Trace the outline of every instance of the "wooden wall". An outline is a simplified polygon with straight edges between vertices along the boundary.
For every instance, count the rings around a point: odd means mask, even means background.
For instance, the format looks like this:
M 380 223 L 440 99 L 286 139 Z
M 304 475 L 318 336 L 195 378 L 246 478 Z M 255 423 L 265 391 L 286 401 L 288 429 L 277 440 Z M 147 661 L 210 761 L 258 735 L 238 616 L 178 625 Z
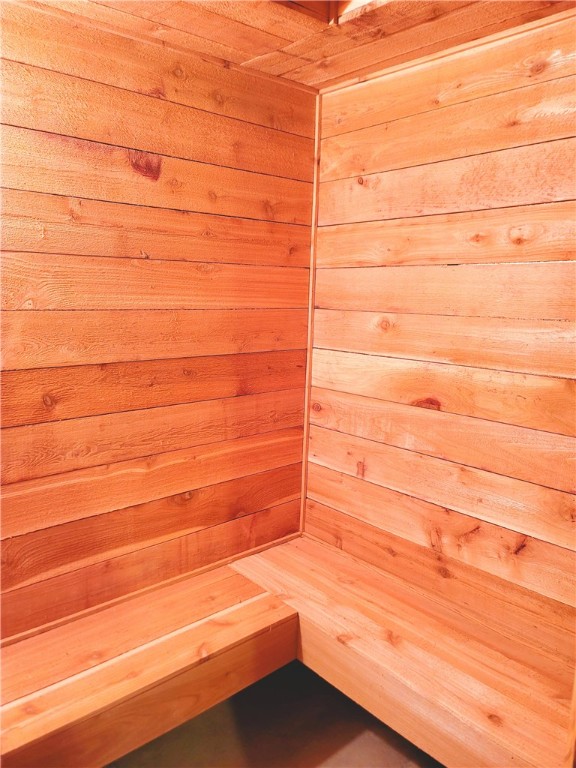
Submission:
M 315 98 L 312 93 L 229 67 L 166 45 L 120 36 L 107 24 L 87 23 L 62 7 L 23 2 L 3 2 L 2 11 L 4 280 L 3 331 L 4 632 L 10 636 L 297 532 L 299 523 Z
M 546 596 L 552 612 L 557 601 L 574 604 L 575 379 L 575 202 L 574 114 L 576 109 L 574 15 L 569 13 L 477 46 L 401 68 L 361 84 L 322 96 L 322 130 L 307 516 L 306 531 L 407 579 L 455 579 L 463 564 L 475 567 L 476 599 L 495 576 Z

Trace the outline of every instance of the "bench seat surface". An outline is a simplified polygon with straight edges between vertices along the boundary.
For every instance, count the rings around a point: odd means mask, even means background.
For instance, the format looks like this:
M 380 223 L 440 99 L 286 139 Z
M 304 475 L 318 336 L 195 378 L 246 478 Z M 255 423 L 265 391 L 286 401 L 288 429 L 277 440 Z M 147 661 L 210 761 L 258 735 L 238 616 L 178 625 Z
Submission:
M 240 574 L 225 566 L 133 597 L 121 603 L 6 646 L 2 652 L 2 747 L 4 767 L 41 765 L 57 767 L 103 765 L 190 718 L 294 659 L 296 651 L 297 617 L 295 610 Z
M 298 654 L 304 663 L 414 743 L 448 766 L 476 768 L 483 766 L 532 766 L 536 768 L 555 768 L 566 765 L 571 696 L 574 677 L 574 609 L 496 579 L 482 590 L 473 585 L 474 569 L 470 569 L 469 585 L 447 573 L 445 592 L 398 578 L 329 546 L 304 537 L 238 561 L 232 567 L 276 594 L 299 612 L 301 647 Z

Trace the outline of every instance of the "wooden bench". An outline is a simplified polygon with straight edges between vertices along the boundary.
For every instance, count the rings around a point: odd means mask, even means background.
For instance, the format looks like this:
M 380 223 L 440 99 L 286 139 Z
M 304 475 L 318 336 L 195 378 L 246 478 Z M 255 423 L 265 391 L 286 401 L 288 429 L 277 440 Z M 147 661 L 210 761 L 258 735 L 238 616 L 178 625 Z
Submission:
M 306 536 L 241 559 L 232 564 L 167 585 L 7 646 L 4 650 L 4 768 L 87 768 L 104 764 L 180 724 L 297 657 L 316 672 L 411 741 L 453 768 L 487 767 L 564 768 L 571 764 L 569 741 L 570 702 L 574 675 L 574 611 L 561 603 L 554 603 L 511 583 L 493 579 L 488 587 L 479 590 L 476 569 L 453 562 L 454 574 L 413 561 L 413 550 L 397 548 L 389 557 L 410 559 L 415 578 L 401 578 Z
M 87 768 L 107 763 L 189 719 L 296 658 L 297 618 L 295 610 L 236 572 L 225 566 L 151 591 L 6 646 L 3 650 L 2 725 L 2 765 L 6 768 Z
M 388 556 L 397 561 L 407 558 L 414 580 L 399 578 L 340 551 L 304 537 L 236 562 L 233 568 L 272 591 L 298 611 L 300 624 L 299 658 L 314 671 L 436 759 L 454 768 L 478 768 L 482 766 L 548 768 L 572 765 L 569 741 L 570 704 L 574 679 L 574 610 L 558 602 L 550 611 L 550 601 L 504 580 L 493 580 L 481 590 L 477 581 L 481 572 L 452 560 L 453 573 L 418 562 L 410 545 L 403 552 L 399 538 L 393 554 L 379 550 L 382 565 Z

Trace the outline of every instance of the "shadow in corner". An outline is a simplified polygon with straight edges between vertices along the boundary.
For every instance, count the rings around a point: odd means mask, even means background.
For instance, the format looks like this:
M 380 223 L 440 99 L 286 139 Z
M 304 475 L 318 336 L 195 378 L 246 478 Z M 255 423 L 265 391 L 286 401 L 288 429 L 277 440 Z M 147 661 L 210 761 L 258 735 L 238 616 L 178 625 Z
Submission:
M 298 662 L 292 663 L 170 732 L 111 764 L 108 768 L 317 768 L 324 765 L 333 768 L 443 768 L 440 764 L 408 742 Z

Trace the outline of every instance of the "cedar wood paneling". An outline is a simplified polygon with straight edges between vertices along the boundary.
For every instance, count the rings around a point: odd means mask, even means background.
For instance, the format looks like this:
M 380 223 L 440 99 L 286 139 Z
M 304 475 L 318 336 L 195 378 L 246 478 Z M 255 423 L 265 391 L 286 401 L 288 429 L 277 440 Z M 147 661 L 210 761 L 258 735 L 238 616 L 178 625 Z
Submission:
M 376 537 L 381 532 L 432 552 L 447 578 L 454 560 L 476 566 L 480 579 L 503 578 L 546 596 L 573 605 L 575 491 L 574 328 L 575 265 L 574 261 L 575 169 L 573 141 L 575 103 L 573 19 L 566 18 L 323 95 L 309 457 L 307 531 L 346 548 L 353 525 Z M 384 555 L 378 565 L 393 568 Z
M 58 7 L 3 2 L 3 79 L 4 347 L 4 633 L 19 633 L 278 539 L 298 530 L 302 440 L 315 96 L 148 40 L 135 40 Z

